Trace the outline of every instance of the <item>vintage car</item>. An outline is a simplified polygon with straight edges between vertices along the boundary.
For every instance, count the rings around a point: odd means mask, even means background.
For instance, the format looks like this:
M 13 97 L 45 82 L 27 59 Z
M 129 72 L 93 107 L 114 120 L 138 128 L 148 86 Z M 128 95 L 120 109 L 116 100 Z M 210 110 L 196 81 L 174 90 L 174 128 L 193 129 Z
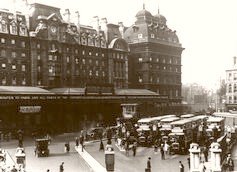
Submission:
M 86 140 L 98 140 L 103 138 L 105 133 L 105 128 L 103 127 L 97 127 L 93 128 L 89 129 L 89 130 L 86 135 Z
M 46 157 L 49 156 L 49 148 L 48 150 L 49 139 L 47 138 L 44 138 L 40 139 L 36 139 L 35 142 L 35 156 L 39 157 L 46 156 Z

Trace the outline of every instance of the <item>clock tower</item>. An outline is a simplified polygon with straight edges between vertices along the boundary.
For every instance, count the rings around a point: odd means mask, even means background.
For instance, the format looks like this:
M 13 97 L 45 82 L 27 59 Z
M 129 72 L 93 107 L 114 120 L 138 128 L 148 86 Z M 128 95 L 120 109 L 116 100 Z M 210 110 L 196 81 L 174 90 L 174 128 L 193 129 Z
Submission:
M 59 40 L 59 26 L 61 22 L 61 19 L 55 14 L 53 14 L 49 16 L 48 19 L 48 38 L 51 40 Z

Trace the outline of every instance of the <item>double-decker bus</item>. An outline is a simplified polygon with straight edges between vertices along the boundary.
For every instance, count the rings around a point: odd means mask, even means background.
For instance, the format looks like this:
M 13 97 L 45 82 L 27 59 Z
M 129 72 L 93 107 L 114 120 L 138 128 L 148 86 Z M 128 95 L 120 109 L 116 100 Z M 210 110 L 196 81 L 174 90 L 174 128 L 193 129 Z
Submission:
M 183 119 L 190 118 L 196 116 L 193 114 L 183 114 L 185 115 L 181 115 L 180 118 Z
M 217 117 L 211 116 L 207 119 L 206 123 L 207 127 L 206 132 L 207 139 L 211 141 L 213 140 L 215 141 L 219 138 L 223 136 L 225 131 L 225 118 L 221 117 Z
M 177 115 L 162 115 L 164 116 L 160 116 L 145 118 L 143 118 L 137 121 L 138 129 L 137 127 L 138 137 L 138 143 L 140 143 L 142 145 L 149 145 L 153 144 L 153 143 L 156 139 L 160 138 L 160 132 L 159 128 L 161 127 L 160 122 L 163 119 L 171 117 L 175 117 Z
M 193 137 L 192 139 L 193 134 L 192 125 L 192 120 L 187 118 L 188 119 L 182 119 L 177 121 L 171 122 L 171 132 L 168 136 L 170 140 L 171 146 L 171 152 L 176 153 L 187 153 L 189 148 L 190 143 L 192 143 Z
M 169 141 L 167 140 L 166 140 L 168 135 L 171 131 L 171 123 L 175 121 L 180 120 L 180 118 L 176 116 L 174 117 L 170 117 L 162 119 L 161 118 L 160 125 L 161 125 L 160 132 L 162 139 L 163 143 L 165 141 Z

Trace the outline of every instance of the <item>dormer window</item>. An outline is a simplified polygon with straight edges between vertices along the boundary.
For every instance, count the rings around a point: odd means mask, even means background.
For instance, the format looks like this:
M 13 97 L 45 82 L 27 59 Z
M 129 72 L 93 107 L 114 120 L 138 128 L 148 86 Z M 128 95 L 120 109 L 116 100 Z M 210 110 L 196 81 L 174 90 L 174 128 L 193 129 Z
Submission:
M 144 36 L 142 34 L 138 34 L 138 38 L 142 39 L 141 38 Z
M 131 27 L 133 28 L 133 32 L 137 32 L 138 31 L 138 27 L 136 26 Z

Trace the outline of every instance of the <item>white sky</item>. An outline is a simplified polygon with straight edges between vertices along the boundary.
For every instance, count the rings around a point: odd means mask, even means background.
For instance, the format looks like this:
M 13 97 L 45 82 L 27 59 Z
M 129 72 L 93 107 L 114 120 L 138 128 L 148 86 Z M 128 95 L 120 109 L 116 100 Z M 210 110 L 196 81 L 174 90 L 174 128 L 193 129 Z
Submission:
M 75 11 L 79 11 L 81 24 L 90 25 L 93 16 L 97 16 L 100 18 L 106 17 L 109 23 L 113 23 L 116 24 L 121 21 L 127 26 L 131 26 L 135 21 L 135 16 L 138 11 L 142 9 L 143 3 L 145 1 L 145 9 L 156 15 L 159 7 L 160 13 L 166 17 L 168 27 L 173 30 L 176 30 L 180 41 L 182 45 L 185 49 L 182 55 L 182 82 L 183 84 L 195 82 L 204 86 L 211 88 L 216 87 L 219 83 L 220 78 L 225 79 L 225 70 L 232 67 L 233 56 L 237 56 L 237 0 L 28 0 L 30 3 L 35 2 L 58 7 L 63 11 L 67 8 L 71 10 L 71 17 L 72 19 Z M 1 7 L 8 7 L 13 0 L 0 0 Z

